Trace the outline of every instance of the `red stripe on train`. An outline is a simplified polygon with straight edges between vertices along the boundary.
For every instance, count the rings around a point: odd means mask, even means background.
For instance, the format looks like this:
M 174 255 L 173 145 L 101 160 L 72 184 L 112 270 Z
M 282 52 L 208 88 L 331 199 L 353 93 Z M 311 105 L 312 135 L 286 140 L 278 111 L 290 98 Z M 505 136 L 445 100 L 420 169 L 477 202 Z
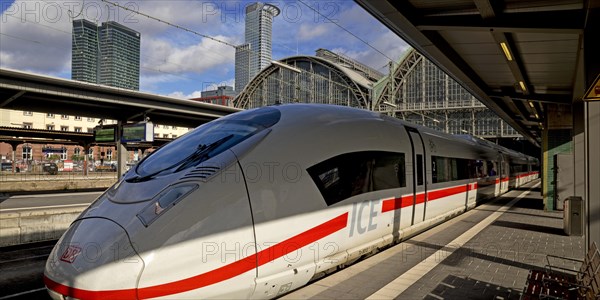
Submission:
M 334 233 L 346 227 L 348 219 L 348 212 L 339 216 L 259 252 L 254 255 L 247 257 L 217 269 L 188 278 L 173 282 L 149 287 L 118 290 L 94 291 L 81 289 L 70 287 L 54 281 L 44 275 L 44 283 L 50 289 L 62 295 L 83 299 L 94 299 L 117 298 L 127 299 L 140 298 L 151 298 L 165 296 L 185 292 L 218 283 L 232 278 L 254 269 L 258 266 L 263 265 L 325 237 Z
M 477 183 L 473 184 L 462 185 L 445 189 L 433 191 L 427 193 L 427 197 L 428 201 L 432 201 L 457 194 L 477 189 Z M 382 213 L 413 205 L 413 195 L 404 196 L 388 199 L 383 200 L 382 205 Z M 417 195 L 416 204 L 419 204 L 425 202 L 424 192 Z

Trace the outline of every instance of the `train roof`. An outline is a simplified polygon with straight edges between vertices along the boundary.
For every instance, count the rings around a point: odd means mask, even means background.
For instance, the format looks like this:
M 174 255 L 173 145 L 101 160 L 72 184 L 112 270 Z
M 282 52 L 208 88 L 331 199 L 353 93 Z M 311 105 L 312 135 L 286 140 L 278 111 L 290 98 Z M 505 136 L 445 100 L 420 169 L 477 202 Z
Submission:
M 512 150 L 483 139 L 474 137 L 470 135 L 455 135 L 442 132 L 420 125 L 415 124 L 379 113 L 362 109 L 336 105 L 295 103 L 293 104 L 284 104 L 269 106 L 279 110 L 282 114 L 282 122 L 291 119 L 302 120 L 302 122 L 309 122 L 308 126 L 318 126 L 321 124 L 338 120 L 360 119 L 365 120 L 383 120 L 398 123 L 404 126 L 409 126 L 415 128 L 421 133 L 458 143 L 470 146 L 480 147 L 489 151 L 499 152 L 514 158 L 531 159 L 536 159 L 522 153 Z

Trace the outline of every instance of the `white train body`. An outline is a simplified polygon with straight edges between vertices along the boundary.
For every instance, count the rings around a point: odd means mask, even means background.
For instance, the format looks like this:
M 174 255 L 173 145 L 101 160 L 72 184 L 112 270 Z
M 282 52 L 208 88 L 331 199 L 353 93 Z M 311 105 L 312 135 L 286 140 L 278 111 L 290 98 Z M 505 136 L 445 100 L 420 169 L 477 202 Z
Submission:
M 210 298 L 272 298 L 302 286 L 312 279 L 389 245 L 396 243 L 473 207 L 483 198 L 496 196 L 537 177 L 535 159 L 474 139 L 459 138 L 363 110 L 335 106 L 298 104 L 260 108 L 231 115 L 203 125 L 147 157 L 108 190 L 78 218 L 60 240 L 48 260 L 43 278 L 52 298 L 158 298 L 187 299 Z

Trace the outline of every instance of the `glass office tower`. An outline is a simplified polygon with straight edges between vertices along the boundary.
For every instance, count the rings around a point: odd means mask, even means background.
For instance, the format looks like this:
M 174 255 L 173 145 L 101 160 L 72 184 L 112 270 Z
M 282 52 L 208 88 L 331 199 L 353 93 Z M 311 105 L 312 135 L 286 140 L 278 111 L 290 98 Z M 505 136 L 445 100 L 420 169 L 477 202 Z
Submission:
M 140 63 L 140 47 L 141 37 L 140 33 L 113 21 L 103 23 L 99 26 L 87 20 L 73 20 L 72 52 L 72 79 L 82 81 L 139 91 Z

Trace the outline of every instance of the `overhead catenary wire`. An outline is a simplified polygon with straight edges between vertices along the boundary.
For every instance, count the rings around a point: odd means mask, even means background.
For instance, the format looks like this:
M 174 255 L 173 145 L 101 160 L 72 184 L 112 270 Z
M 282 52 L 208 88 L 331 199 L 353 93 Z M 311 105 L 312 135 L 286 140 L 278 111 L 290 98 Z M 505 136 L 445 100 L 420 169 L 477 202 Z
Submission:
M 237 49 L 236 45 L 227 41 L 181 26 L 133 9 L 108 0 L 101 0 L 105 3 L 145 17 L 147 18 L 164 24 L 193 34 Z M 163 68 L 152 68 L 147 64 L 141 66 L 141 68 L 154 71 L 160 73 L 167 74 L 189 80 L 198 80 L 187 77 L 184 75 L 172 73 L 167 71 Z M 339 24 L 333 21 L 329 18 L 320 14 L 324 18 L 328 20 L 336 25 L 376 51 L 392 61 L 391 59 L 380 51 Z M 181 67 L 183 65 L 164 59 L 158 59 L 152 56 L 151 60 L 158 61 Z M 41 24 L 35 24 L 42 26 L 71 35 L 71 32 L 68 32 Z M 218 52 L 210 52 L 211 55 L 224 57 L 228 57 L 217 51 Z M 337 82 L 333 84 L 344 86 L 351 88 L 348 84 Z M 300 1 L 303 4 L 312 10 L 316 10 L 304 2 Z M 70 17 L 74 17 L 72 11 L 68 11 Z M 248 51 L 252 53 L 258 52 L 250 49 L 243 51 Z M 202 45 L 201 47 L 208 50 L 206 46 Z M 289 48 L 295 52 L 298 50 Z M 66 8 L 59 7 L 64 10 Z M 81 15 L 81 11 L 78 15 L 77 16 Z M 41 0 L 45 2 L 48 0 Z M 287 47 L 284 44 L 283 47 Z M 244 68 L 248 68 L 246 65 Z
M 181 30 L 203 37 L 214 41 L 220 43 L 230 46 L 234 48 L 236 47 L 236 45 L 216 38 L 209 35 L 204 34 L 187 28 L 158 18 L 141 12 L 119 4 L 117 3 L 106 0 L 101 0 L 101 1 L 122 9 L 129 11 L 156 21 Z
M 121 5 L 117 3 L 106 0 L 101 1 L 125 10 L 148 18 L 172 27 L 200 36 L 225 45 L 235 48 L 236 50 L 245 51 L 250 52 L 248 53 L 259 54 L 252 49 L 239 49 L 238 46 L 231 43 L 214 37 L 206 34 L 201 33 L 171 22 L 167 21 L 161 19 L 128 7 Z M 326 19 L 333 23 L 347 32 L 351 35 L 367 45 L 391 61 L 393 60 L 376 48 L 347 29 L 340 25 L 332 21 L 327 17 L 317 12 Z M 315 9 L 302 2 L 301 2 L 312 10 Z M 351 86 L 345 85 L 348 88 L 352 88 Z M 246 30 L 250 30 L 247 27 Z
M 372 45 L 349 30 L 342 26 L 337 22 L 324 15 L 318 10 L 301 0 L 296 0 L 301 3 L 316 13 L 320 16 L 332 23 L 349 34 L 369 47 L 386 58 L 390 61 L 395 62 L 394 60 Z

